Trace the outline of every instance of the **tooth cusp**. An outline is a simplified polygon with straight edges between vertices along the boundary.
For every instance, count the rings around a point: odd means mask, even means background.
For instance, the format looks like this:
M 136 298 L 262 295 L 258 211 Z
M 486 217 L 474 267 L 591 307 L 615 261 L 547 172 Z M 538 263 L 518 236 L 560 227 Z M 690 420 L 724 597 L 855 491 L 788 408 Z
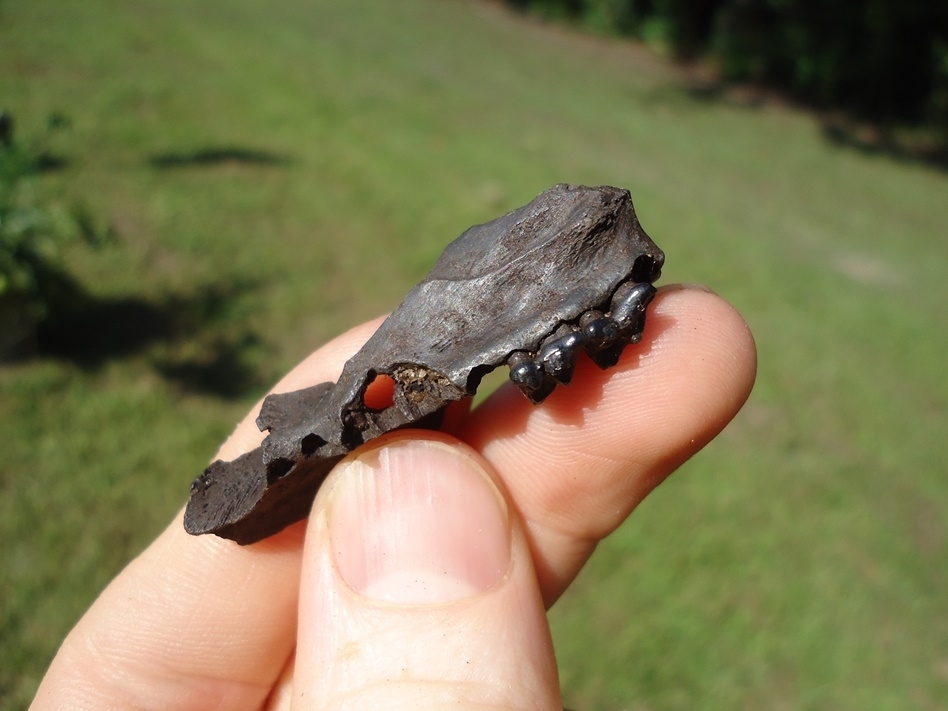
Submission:
M 612 317 L 601 316 L 588 321 L 583 327 L 582 333 L 586 341 L 587 349 L 596 349 L 601 348 L 615 341 L 619 338 L 619 328 L 616 322 Z
M 540 349 L 538 359 L 542 364 L 544 371 L 557 381 L 565 385 L 571 381 L 576 357 L 579 350 L 584 344 L 583 336 L 577 331 L 572 331 L 565 335 L 559 336 L 547 341 Z
M 513 353 L 507 360 L 510 370 L 509 377 L 526 395 L 541 389 L 544 383 L 544 374 L 542 366 L 534 360 L 524 351 Z
M 630 341 L 637 334 L 640 338 L 644 325 L 646 308 L 656 293 L 656 288 L 652 284 L 647 283 L 630 283 L 624 284 L 617 289 L 612 301 L 612 309 L 611 316 L 617 324 L 623 336 Z

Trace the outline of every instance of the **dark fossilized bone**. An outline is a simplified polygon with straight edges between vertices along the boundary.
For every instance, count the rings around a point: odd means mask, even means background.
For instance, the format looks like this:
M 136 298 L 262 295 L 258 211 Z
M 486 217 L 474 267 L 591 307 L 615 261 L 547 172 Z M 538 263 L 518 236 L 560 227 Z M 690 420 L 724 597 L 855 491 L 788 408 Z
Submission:
M 651 283 L 659 277 L 665 256 L 640 227 L 628 191 L 610 187 L 556 185 L 526 205 L 488 223 L 472 227 L 447 247 L 430 274 L 416 286 L 357 354 L 347 362 L 338 381 L 265 398 L 256 424 L 269 432 L 261 447 L 230 462 L 216 461 L 193 482 L 184 525 L 191 534 L 213 533 L 246 544 L 260 540 L 307 516 L 316 490 L 335 463 L 351 450 L 384 433 L 406 426 L 436 428 L 448 403 L 473 395 L 482 377 L 501 364 L 509 365 L 511 379 L 534 404 L 543 401 L 558 384 L 569 384 L 578 352 L 585 351 L 602 369 L 615 365 L 625 345 L 641 340 L 647 306 L 656 291 Z M 363 398 L 370 383 L 382 373 L 394 380 L 393 404 L 380 410 L 367 406 Z

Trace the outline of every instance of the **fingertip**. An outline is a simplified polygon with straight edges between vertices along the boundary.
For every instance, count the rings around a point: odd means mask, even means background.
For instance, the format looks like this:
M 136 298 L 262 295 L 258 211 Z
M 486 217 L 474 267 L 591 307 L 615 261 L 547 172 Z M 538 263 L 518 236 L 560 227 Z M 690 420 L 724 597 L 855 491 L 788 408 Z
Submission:
M 721 431 L 742 406 L 752 389 L 756 367 L 756 350 L 751 332 L 738 312 L 726 301 L 704 287 L 677 285 L 661 289 L 649 307 L 642 342 L 626 347 L 617 366 L 601 371 L 590 359 L 580 356 L 572 384 L 558 389 L 539 406 L 532 406 L 511 386 L 491 396 L 473 412 L 461 436 L 495 466 L 526 522 L 547 603 L 557 598 L 600 539 L 611 533 L 657 485 Z
M 662 378 L 669 384 L 668 397 L 673 400 L 684 401 L 679 391 L 672 386 L 678 383 L 703 399 L 707 412 L 725 424 L 737 413 L 750 394 L 756 378 L 757 364 L 757 349 L 753 335 L 746 321 L 733 305 L 710 289 L 702 285 L 676 284 L 662 287 L 655 299 L 651 319 L 652 330 L 647 332 L 645 341 L 650 348 L 647 358 L 655 360 L 659 368 L 653 377 Z

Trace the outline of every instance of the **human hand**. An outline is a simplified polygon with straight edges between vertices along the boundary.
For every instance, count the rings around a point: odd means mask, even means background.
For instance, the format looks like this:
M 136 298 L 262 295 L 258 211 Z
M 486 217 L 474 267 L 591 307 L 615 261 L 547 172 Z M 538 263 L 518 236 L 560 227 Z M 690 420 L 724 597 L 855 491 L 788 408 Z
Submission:
M 191 537 L 184 532 L 180 516 L 112 582 L 65 640 L 40 687 L 32 708 L 275 709 L 451 708 L 560 709 L 556 667 L 545 612 L 573 580 L 594 549 L 664 478 L 713 438 L 741 408 L 753 384 L 757 359 L 752 336 L 740 316 L 720 298 L 697 287 L 662 288 L 651 306 L 642 344 L 627 348 L 618 366 L 605 372 L 581 358 L 572 385 L 558 388 L 541 406 L 534 407 L 508 383 L 472 412 L 453 412 L 448 434 L 419 431 L 396 432 L 369 443 L 339 464 L 321 488 L 310 519 L 247 548 L 213 536 Z M 380 324 L 375 320 L 338 337 L 294 369 L 274 390 L 287 391 L 337 378 L 343 364 Z M 253 424 L 256 408 L 223 446 L 218 457 L 229 460 L 257 446 L 262 436 Z

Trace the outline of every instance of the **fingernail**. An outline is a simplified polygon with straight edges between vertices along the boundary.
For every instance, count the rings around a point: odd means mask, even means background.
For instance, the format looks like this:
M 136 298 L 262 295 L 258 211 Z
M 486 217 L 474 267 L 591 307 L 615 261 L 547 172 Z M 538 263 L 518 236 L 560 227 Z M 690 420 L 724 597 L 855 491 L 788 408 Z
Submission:
M 698 283 L 674 283 L 659 286 L 657 291 L 664 293 L 675 291 L 695 290 L 713 294 L 716 294 L 711 288 L 706 285 Z
M 459 447 L 435 440 L 406 439 L 372 449 L 342 463 L 328 502 L 329 530 L 336 570 L 351 589 L 370 598 L 404 604 L 445 603 L 473 595 L 495 586 L 506 574 L 511 558 L 511 539 L 506 504 L 479 461 Z

